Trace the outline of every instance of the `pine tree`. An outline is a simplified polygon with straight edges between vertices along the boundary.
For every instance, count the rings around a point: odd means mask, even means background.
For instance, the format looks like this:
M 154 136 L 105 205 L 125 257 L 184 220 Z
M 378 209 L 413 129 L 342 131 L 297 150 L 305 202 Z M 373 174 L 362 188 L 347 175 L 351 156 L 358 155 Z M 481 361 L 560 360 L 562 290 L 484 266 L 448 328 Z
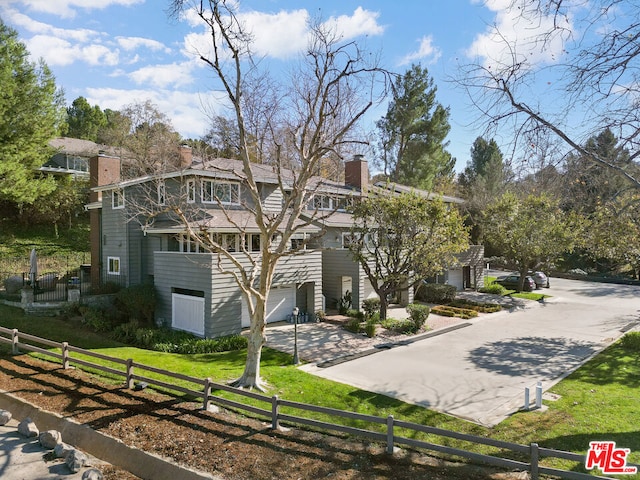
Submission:
M 41 61 L 34 63 L 28 60 L 29 53 L 24 44 L 18 40 L 17 32 L 6 26 L 0 19 L 0 200 L 7 200 L 20 205 L 33 203 L 38 197 L 52 192 L 55 188 L 53 180 L 39 174 L 38 169 L 52 154 L 47 142 L 57 135 L 64 118 L 64 108 L 62 94 L 56 87 L 54 78 L 47 66 Z

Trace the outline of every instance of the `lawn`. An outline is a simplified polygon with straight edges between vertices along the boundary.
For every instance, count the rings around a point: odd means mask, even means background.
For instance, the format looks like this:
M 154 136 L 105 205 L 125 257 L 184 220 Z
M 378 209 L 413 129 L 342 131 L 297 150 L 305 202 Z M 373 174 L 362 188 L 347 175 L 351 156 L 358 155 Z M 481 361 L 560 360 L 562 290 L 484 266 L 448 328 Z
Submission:
M 552 391 L 562 397 L 556 401 L 545 401 L 546 411 L 520 412 L 491 429 L 387 397 L 316 377 L 294 368 L 291 364 L 291 356 L 265 348 L 262 359 L 262 374 L 270 386 L 267 395 L 276 395 L 285 399 L 384 417 L 388 415 L 407 421 L 524 444 L 536 442 L 545 447 L 585 453 L 590 440 L 614 440 L 618 446 L 631 449 L 630 461 L 640 464 L 640 406 L 638 391 L 640 384 L 640 353 L 627 350 L 619 344 L 615 344 L 554 387 Z M 211 377 L 214 381 L 222 383 L 237 377 L 243 372 L 245 351 L 195 355 L 183 355 L 152 352 L 119 344 L 59 318 L 25 317 L 20 310 L 0 305 L 0 325 L 58 341 L 67 341 L 71 344 L 123 359 L 131 358 L 140 363 L 182 373 L 200 378 Z M 445 443 L 485 453 L 497 453 L 492 447 L 478 447 L 449 440 Z M 566 468 L 576 467 L 569 463 L 555 463 Z M 435 443 L 443 443 L 443 438 L 429 438 Z M 259 403 L 260 408 L 267 408 L 264 403 Z

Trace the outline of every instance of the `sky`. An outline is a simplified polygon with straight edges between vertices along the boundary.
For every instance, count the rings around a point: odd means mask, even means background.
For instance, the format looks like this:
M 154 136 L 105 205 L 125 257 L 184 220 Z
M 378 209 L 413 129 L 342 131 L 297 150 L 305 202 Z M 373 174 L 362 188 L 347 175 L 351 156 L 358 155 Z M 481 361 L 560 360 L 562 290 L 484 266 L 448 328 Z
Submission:
M 64 90 L 67 105 L 80 96 L 103 109 L 121 110 L 126 105 L 149 100 L 170 119 L 175 129 L 185 138 L 198 138 L 208 130 L 208 118 L 204 106 L 214 104 L 212 73 L 193 53 L 193 46 L 203 41 L 203 28 L 188 19 L 178 20 L 168 15 L 169 0 L 0 0 L 0 18 L 17 31 L 34 59 L 42 58 L 54 73 L 57 85 Z M 449 151 L 457 160 L 456 170 L 461 171 L 469 159 L 472 142 L 484 132 L 473 120 L 477 115 L 465 94 L 450 79 L 457 75 L 460 63 L 476 60 L 482 62 L 501 54 L 492 36 L 492 25 L 499 25 L 507 35 L 521 35 L 523 27 L 504 13 L 505 0 L 357 0 L 324 0 L 320 2 L 285 0 L 239 0 L 239 11 L 256 38 L 256 52 L 275 68 L 285 68 L 306 45 L 307 20 L 318 15 L 333 21 L 344 34 L 380 54 L 382 67 L 401 74 L 416 62 L 427 68 L 437 87 L 437 101 L 450 109 Z M 367 121 L 371 129 L 386 110 L 385 104 L 369 112 Z

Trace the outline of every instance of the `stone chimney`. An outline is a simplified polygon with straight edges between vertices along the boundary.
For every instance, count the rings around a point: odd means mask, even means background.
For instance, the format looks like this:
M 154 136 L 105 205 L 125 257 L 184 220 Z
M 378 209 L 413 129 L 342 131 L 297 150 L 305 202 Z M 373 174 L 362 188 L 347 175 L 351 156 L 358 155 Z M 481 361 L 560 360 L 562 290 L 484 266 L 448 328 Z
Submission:
M 179 147 L 180 155 L 180 168 L 185 169 L 191 167 L 192 163 L 192 148 L 187 145 L 182 145 Z
M 368 164 L 363 155 L 355 154 L 352 160 L 345 162 L 345 184 L 360 190 L 361 192 L 365 192 L 368 186 L 369 180 Z
M 120 172 L 121 162 L 119 157 L 113 157 L 101 153 L 89 159 L 90 187 L 91 188 L 112 184 L 120 181 Z M 102 229 L 101 225 L 102 209 L 92 206 L 89 211 L 90 213 L 90 240 L 91 262 L 91 283 L 94 288 L 99 287 L 101 279 L 101 242 L 102 240 L 101 235 Z M 90 191 L 89 202 L 95 204 L 102 201 L 102 192 Z

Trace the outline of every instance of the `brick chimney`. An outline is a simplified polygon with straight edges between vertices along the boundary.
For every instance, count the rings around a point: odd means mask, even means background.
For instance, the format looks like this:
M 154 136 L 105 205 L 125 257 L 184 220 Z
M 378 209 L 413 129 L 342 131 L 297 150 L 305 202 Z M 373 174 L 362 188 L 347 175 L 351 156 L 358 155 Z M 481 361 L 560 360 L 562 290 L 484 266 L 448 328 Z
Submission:
M 121 162 L 119 157 L 113 157 L 101 153 L 89 159 L 90 188 L 116 183 L 120 181 L 120 172 Z M 102 208 L 90 208 L 90 240 L 91 262 L 91 285 L 96 288 L 100 285 L 101 275 L 101 224 Z M 91 203 L 101 202 L 102 198 L 102 192 L 90 191 L 89 199 Z
M 355 154 L 352 160 L 345 162 L 345 184 L 360 190 L 361 192 L 365 192 L 368 186 L 369 180 L 368 164 L 363 155 Z
M 187 145 L 182 145 L 179 147 L 180 153 L 180 168 L 184 169 L 189 168 L 192 164 L 192 148 Z

